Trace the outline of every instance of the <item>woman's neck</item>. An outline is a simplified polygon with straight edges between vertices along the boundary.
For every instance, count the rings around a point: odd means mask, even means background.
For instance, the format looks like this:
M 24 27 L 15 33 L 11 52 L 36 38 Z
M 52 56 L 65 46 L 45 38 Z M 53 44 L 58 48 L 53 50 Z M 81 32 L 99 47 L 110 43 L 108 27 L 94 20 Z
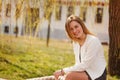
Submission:
M 86 39 L 86 36 L 88 35 L 84 34 L 83 34 L 79 41 L 79 45 L 82 46 L 84 43 Z

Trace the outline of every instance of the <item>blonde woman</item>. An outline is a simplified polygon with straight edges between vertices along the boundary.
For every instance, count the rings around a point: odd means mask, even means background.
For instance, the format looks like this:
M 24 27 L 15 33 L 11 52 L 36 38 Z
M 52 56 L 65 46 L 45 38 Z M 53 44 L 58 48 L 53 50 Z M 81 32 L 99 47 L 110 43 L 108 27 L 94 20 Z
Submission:
M 79 17 L 72 15 L 71 16 L 67 18 L 65 26 L 66 31 L 69 37 L 73 42 L 73 49 L 75 57 L 75 65 L 68 67 L 64 68 L 60 70 L 55 71 L 54 74 L 55 79 L 58 80 L 59 76 L 63 76 L 63 75 L 65 76 L 65 80 L 106 80 L 106 62 L 104 56 L 104 51 L 102 46 L 98 38 L 91 33 L 87 28 L 83 22 Z

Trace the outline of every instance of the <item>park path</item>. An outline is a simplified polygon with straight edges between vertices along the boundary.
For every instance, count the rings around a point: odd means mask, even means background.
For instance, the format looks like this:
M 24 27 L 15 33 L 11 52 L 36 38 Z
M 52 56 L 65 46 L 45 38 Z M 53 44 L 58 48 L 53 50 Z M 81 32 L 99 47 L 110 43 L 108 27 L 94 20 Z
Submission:
M 55 77 L 53 76 L 45 76 L 43 77 L 34 78 L 26 79 L 27 80 L 55 80 Z M 65 76 L 60 76 L 58 80 L 65 80 L 64 77 Z
M 42 77 L 34 78 L 26 79 L 27 80 L 55 80 L 54 76 L 46 76 Z
M 0 78 L 0 80 L 8 80 L 6 79 Z

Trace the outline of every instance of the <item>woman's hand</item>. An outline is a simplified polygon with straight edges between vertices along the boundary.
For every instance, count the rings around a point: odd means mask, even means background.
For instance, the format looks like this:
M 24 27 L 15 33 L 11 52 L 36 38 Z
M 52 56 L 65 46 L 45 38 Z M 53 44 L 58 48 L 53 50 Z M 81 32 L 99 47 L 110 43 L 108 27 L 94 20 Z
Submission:
M 64 75 L 64 71 L 62 70 L 63 69 L 59 70 L 55 72 L 54 71 L 55 80 L 58 80 L 59 76 L 63 76 Z
M 55 80 L 58 80 L 59 76 L 61 76 L 61 70 L 57 70 L 59 71 L 54 72 Z

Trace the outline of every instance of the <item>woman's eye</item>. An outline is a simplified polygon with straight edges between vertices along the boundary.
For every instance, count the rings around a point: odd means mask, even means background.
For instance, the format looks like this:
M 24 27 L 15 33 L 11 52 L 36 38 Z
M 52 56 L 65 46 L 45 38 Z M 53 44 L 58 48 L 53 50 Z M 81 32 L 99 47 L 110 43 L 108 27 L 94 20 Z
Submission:
M 78 28 L 77 24 L 75 27 L 76 28 Z

